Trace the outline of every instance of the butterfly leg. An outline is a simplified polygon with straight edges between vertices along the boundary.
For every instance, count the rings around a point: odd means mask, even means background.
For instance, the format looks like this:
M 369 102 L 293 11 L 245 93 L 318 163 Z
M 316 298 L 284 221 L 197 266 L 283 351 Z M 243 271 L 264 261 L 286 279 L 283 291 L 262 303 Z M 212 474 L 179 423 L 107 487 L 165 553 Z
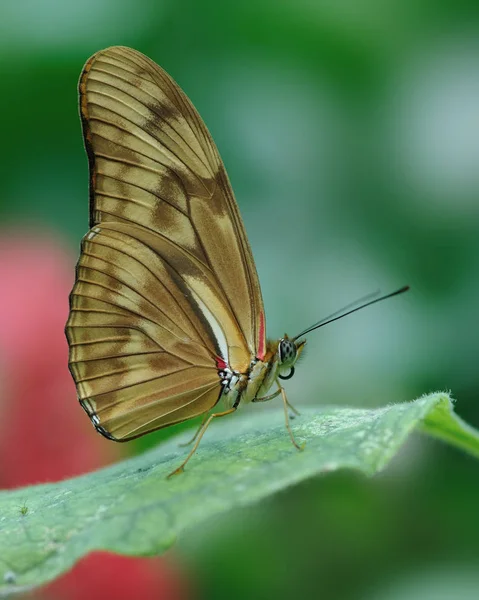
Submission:
M 183 443 L 179 443 L 178 446 L 180 447 L 184 447 L 188 446 L 194 442 L 197 438 L 199 434 L 209 417 L 209 416 L 210 415 L 206 414 L 201 423 L 197 429 L 195 433 L 189 441 Z
M 280 388 L 273 393 L 263 397 L 253 399 L 252 402 L 256 403 L 261 402 L 265 402 L 276 398 L 281 392 Z M 295 414 L 290 415 L 290 419 L 293 419 L 295 415 L 299 416 L 300 413 L 287 401 L 288 405 L 288 406 Z
M 281 389 L 278 389 L 273 393 L 263 397 L 258 398 L 258 397 L 255 398 L 251 401 L 254 403 L 261 402 L 265 402 L 271 400 L 275 398 L 281 393 Z
M 281 387 L 273 393 L 267 396 L 262 397 L 253 399 L 252 402 L 265 402 L 277 397 L 281 392 Z M 300 416 L 300 412 L 286 399 L 286 401 L 287 405 L 296 416 Z
M 299 450 L 303 450 L 306 443 L 299 445 L 296 441 L 290 426 L 289 419 L 288 407 L 294 408 L 289 404 L 287 399 L 285 390 L 280 384 L 279 380 L 276 378 L 276 382 L 279 388 L 279 392 L 281 393 L 283 400 L 284 411 L 285 417 L 285 423 L 292 442 L 295 447 Z
M 296 416 L 300 416 L 300 413 L 287 399 L 286 397 L 286 402 L 288 406 L 291 410 Z M 291 418 L 293 418 L 292 416 Z
M 286 393 L 284 389 L 278 380 L 276 380 L 277 386 L 278 384 L 278 389 L 273 393 L 263 397 L 253 399 L 252 402 L 263 402 L 271 400 L 281 394 L 283 399 L 284 408 L 285 414 L 285 419 L 286 427 L 289 433 L 292 442 L 295 447 L 299 450 L 303 450 L 305 443 L 300 446 L 295 440 L 294 436 L 290 427 L 289 419 L 288 406 L 297 416 L 299 413 L 289 402 L 287 398 Z
M 211 422 L 214 418 L 221 417 L 232 413 L 236 411 L 237 406 L 233 406 L 233 407 L 225 411 L 211 414 L 202 425 L 195 436 L 197 438 L 195 443 L 193 447 L 189 453 L 186 458 L 179 467 L 170 473 L 167 477 L 168 479 L 174 475 L 182 473 L 186 464 L 196 451 L 203 436 L 206 430 Z

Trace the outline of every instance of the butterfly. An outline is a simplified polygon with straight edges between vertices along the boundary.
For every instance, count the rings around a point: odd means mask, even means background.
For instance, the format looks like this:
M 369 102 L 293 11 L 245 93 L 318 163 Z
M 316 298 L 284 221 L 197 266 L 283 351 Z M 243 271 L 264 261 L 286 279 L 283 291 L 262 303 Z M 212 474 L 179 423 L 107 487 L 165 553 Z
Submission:
M 294 445 L 300 449 L 289 424 L 288 409 L 292 409 L 280 380 L 291 378 L 305 345 L 304 335 L 328 321 L 323 320 L 294 337 L 268 341 L 261 290 L 253 256 L 225 168 L 207 128 L 187 96 L 165 71 L 138 51 L 124 47 L 112 47 L 94 54 L 84 66 L 79 83 L 80 115 L 90 174 L 90 228 L 82 241 L 66 329 L 69 346 L 69 367 L 76 384 L 79 401 L 98 432 L 110 439 L 123 442 L 203 414 L 203 421 L 192 441 L 194 445 L 183 463 L 169 475 L 182 472 L 212 420 L 235 412 L 240 404 L 283 398 L 286 427 Z M 213 412 L 221 399 L 223 407 Z

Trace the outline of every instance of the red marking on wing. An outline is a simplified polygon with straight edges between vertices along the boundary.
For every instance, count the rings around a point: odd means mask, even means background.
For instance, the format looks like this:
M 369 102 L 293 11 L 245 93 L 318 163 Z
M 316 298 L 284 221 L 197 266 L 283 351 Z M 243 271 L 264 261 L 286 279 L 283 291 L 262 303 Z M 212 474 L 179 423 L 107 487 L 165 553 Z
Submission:
M 216 357 L 216 363 L 218 370 L 223 370 L 227 368 L 228 366 L 226 362 L 220 357 Z
M 259 338 L 258 342 L 259 342 L 257 354 L 257 359 L 263 360 L 265 355 L 266 348 L 265 347 L 265 321 L 264 314 L 262 311 L 259 316 Z

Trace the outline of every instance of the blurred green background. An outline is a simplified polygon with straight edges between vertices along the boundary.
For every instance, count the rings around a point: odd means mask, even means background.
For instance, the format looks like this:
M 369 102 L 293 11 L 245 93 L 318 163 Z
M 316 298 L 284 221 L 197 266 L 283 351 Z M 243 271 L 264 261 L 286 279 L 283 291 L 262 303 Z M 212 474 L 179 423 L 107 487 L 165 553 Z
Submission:
M 73 267 L 82 235 L 87 232 L 87 169 L 78 116 L 76 84 L 83 64 L 96 50 L 115 44 L 129 45 L 147 54 L 171 74 L 191 98 L 210 129 L 229 172 L 254 253 L 263 291 L 269 336 L 294 334 L 337 308 L 379 287 L 386 292 L 409 282 L 412 292 L 310 334 L 306 354 L 287 388 L 291 401 L 299 407 L 305 403 L 373 406 L 412 399 L 428 391 L 450 389 L 457 400 L 457 413 L 479 426 L 479 334 L 477 310 L 479 303 L 479 4 L 462 0 L 390 0 L 386 1 L 260 0 L 249 2 L 150 0 L 85 0 L 76 3 L 57 0 L 2 0 L 0 8 L 0 161 L 0 232 L 40 232 L 61 244 Z M 415 600 L 479 598 L 479 466 L 473 460 L 435 442 L 416 437 L 383 476 L 368 480 L 347 474 L 329 476 L 288 490 L 261 506 L 238 511 L 180 538 L 175 554 L 191 584 L 192 598 L 315 597 L 329 599 Z M 121 448 L 132 453 L 177 430 L 172 429 Z M 79 406 L 77 418 L 90 427 Z M 278 404 L 263 410 L 282 410 Z

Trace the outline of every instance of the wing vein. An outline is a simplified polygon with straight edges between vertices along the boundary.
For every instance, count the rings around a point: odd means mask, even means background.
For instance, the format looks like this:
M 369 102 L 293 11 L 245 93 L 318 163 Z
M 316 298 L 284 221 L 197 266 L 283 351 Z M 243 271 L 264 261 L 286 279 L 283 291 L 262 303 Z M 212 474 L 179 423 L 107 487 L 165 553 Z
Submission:
M 137 98 L 125 90 L 121 90 L 124 94 L 140 104 L 150 111 L 159 119 L 171 128 L 185 146 L 201 163 L 206 170 L 211 170 L 212 165 L 209 162 L 205 163 L 203 159 L 188 142 L 179 130 L 173 126 L 174 121 L 169 121 L 163 116 L 162 112 L 155 107 L 155 105 L 146 105 Z M 118 97 L 99 90 L 95 90 L 95 94 L 111 99 L 121 104 L 136 113 L 142 118 L 144 118 L 144 116 L 130 104 L 128 104 Z M 161 129 L 162 133 L 174 144 L 177 144 L 177 141 L 173 139 L 165 129 Z M 118 90 L 118 88 L 107 82 L 100 82 L 106 87 Z M 92 100 L 89 100 L 89 105 L 95 105 L 104 108 L 104 106 Z M 110 108 L 107 109 L 120 116 L 124 116 Z M 181 159 L 168 147 L 168 148 L 181 162 Z M 191 133 L 195 133 L 189 125 Z

